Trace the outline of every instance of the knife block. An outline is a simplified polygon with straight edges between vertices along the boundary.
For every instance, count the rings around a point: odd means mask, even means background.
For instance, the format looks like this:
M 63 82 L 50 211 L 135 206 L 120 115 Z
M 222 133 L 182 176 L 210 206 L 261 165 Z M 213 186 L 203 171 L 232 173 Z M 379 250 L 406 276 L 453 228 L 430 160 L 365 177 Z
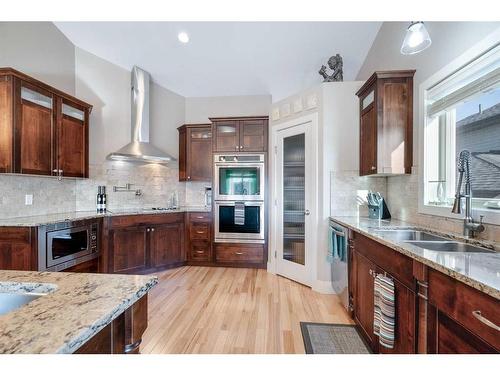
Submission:
M 368 204 L 369 218 L 376 219 L 390 219 L 391 215 L 386 204 L 385 199 L 382 199 L 379 205 L 372 205 Z

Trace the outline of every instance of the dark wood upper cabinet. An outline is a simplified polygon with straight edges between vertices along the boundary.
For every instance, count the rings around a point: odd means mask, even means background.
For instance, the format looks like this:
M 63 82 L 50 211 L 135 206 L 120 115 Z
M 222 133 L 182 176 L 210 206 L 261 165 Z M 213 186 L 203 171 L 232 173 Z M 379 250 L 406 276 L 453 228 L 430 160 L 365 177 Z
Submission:
M 20 72 L 10 68 L 0 68 L 0 173 L 13 173 L 68 177 L 88 177 L 88 136 L 89 116 L 92 106 L 84 102 Z
M 186 124 L 179 128 L 179 181 L 203 181 L 210 182 L 212 179 L 212 131 L 211 124 Z
M 56 130 L 57 138 L 57 165 L 63 176 L 74 177 L 88 177 L 88 142 L 89 138 L 88 131 L 88 111 L 83 107 L 75 103 L 59 98 L 58 109 L 58 118 Z
M 263 152 L 267 151 L 268 133 L 268 117 L 239 117 L 237 118 L 210 118 L 213 124 L 212 128 L 214 137 L 213 142 L 213 152 Z
M 410 174 L 413 161 L 413 79 L 415 70 L 399 71 L 375 72 L 360 89 L 356 94 L 360 100 L 360 176 L 376 174 L 381 175 Z
M 240 140 L 239 133 L 239 122 L 235 120 L 223 120 L 221 121 L 215 121 L 213 124 L 213 129 L 214 139 L 213 143 L 214 147 L 214 151 L 219 152 L 235 152 L 239 151 Z

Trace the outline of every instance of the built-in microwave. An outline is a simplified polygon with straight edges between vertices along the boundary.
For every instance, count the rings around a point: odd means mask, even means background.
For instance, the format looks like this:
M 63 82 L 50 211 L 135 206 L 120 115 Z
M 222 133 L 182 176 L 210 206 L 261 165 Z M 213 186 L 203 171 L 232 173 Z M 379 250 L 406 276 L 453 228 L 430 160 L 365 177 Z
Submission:
M 221 155 L 214 155 L 214 201 L 224 200 L 235 201 L 263 201 L 265 194 L 264 188 L 265 178 L 264 154 L 241 154 L 237 155 L 231 154 L 227 154 Z
M 100 222 L 99 218 L 72 222 L 71 221 L 52 224 L 39 227 L 38 232 L 38 269 L 41 271 L 60 271 L 73 266 L 98 257 L 99 253 L 99 244 Z
M 264 202 L 248 201 L 244 202 L 230 201 L 215 201 L 215 242 L 228 242 L 251 243 L 264 243 Z M 235 215 L 236 206 L 240 205 L 242 210 L 242 214 L 238 220 L 237 214 Z

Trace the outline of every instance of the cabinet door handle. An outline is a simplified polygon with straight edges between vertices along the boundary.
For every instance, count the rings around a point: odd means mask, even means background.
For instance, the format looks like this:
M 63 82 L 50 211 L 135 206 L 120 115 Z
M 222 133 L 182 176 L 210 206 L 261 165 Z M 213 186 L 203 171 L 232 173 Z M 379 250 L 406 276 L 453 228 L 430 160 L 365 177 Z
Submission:
M 242 255 L 245 253 L 241 252 L 235 252 L 235 255 Z
M 377 167 L 373 166 L 372 165 L 371 170 L 376 170 L 376 168 Z
M 200 219 L 204 219 L 204 216 L 198 216 L 195 218 Z
M 206 232 L 202 231 L 196 231 L 197 234 L 203 234 Z
M 237 146 L 236 144 L 235 149 L 238 150 L 239 148 L 238 144 Z
M 243 146 L 240 146 L 240 149 L 243 149 Z
M 146 231 L 149 232 L 150 232 L 150 228 L 147 228 Z
M 154 232 L 155 230 L 155 228 L 151 228 L 151 231 Z
M 201 254 L 205 253 L 204 252 L 204 251 L 197 250 L 196 253 Z
M 482 323 L 486 325 L 491 328 L 495 329 L 496 331 L 500 331 L 500 327 L 483 316 L 480 310 L 476 310 L 472 312 L 472 314 L 473 316 Z

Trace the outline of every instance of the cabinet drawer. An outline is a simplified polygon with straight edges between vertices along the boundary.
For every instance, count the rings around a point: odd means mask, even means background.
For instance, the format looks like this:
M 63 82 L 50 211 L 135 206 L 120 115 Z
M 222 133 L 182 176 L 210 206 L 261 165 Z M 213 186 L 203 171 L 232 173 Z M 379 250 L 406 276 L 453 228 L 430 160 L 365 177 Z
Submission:
M 184 222 L 184 213 L 167 213 L 163 214 L 157 214 L 131 215 L 117 216 L 110 218 L 110 229 L 119 228 L 125 228 L 133 226 L 145 225 L 166 224 Z
M 385 271 L 389 273 L 403 284 L 411 289 L 413 288 L 413 264 L 412 259 L 392 249 L 366 237 L 356 232 L 353 233 L 354 241 L 354 247 L 356 251 L 363 255 Z
M 189 213 L 189 221 L 193 223 L 196 222 L 211 222 L 211 218 L 212 216 L 211 212 L 196 212 L 194 213 Z
M 216 244 L 215 250 L 216 254 L 216 262 L 223 263 L 262 263 L 264 259 L 264 252 L 263 245 L 255 244 Z
M 210 224 L 206 223 L 195 222 L 191 224 L 190 233 L 190 239 L 193 240 L 209 240 L 210 238 Z
M 211 253 L 210 248 L 210 243 L 202 241 L 196 241 L 191 243 L 190 254 L 190 260 L 192 261 L 196 261 L 209 262 L 211 257 L 210 256 Z
M 477 290 L 451 278 L 440 272 L 430 269 L 428 274 L 429 292 L 429 302 L 441 311 L 459 323 L 473 333 L 487 342 L 498 350 L 500 350 L 500 332 L 494 328 L 490 327 L 485 319 L 491 322 L 497 326 L 500 326 L 500 321 L 498 312 L 500 311 L 500 302 L 489 296 Z M 479 311 L 481 316 L 477 315 Z

